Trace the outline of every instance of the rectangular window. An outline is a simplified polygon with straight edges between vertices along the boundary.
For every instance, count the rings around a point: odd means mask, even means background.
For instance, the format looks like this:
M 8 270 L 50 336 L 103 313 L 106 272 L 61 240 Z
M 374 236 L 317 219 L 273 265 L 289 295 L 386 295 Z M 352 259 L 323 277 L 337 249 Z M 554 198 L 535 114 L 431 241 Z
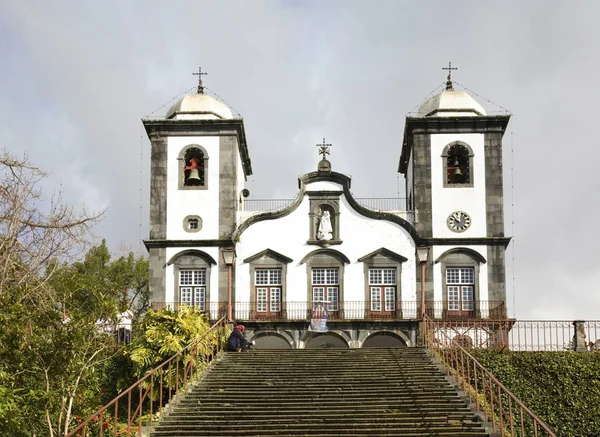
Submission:
M 312 280 L 313 302 L 328 302 L 327 309 L 330 311 L 338 311 L 339 307 L 339 268 L 312 268 Z
M 446 268 L 446 274 L 448 309 L 450 311 L 474 311 L 474 285 L 475 275 L 474 268 L 470 267 L 465 268 Z
M 370 307 L 371 311 L 376 312 L 384 311 L 388 312 L 395 311 L 396 307 L 396 287 L 397 281 L 395 268 L 370 268 L 368 273 L 370 290 L 370 298 L 371 302 Z
M 206 269 L 179 269 L 179 276 L 180 303 L 189 306 L 195 306 L 201 311 L 206 311 Z
M 260 317 L 276 317 L 281 310 L 281 301 L 282 269 L 257 269 L 255 272 L 256 298 L 256 312 L 262 316 Z

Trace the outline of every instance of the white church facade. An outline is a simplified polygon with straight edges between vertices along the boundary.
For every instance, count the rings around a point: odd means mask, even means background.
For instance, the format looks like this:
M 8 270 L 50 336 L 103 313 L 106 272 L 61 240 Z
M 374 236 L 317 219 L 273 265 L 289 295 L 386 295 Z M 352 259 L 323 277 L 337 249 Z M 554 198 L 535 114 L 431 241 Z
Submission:
M 245 185 L 252 168 L 243 119 L 233 117 L 228 107 L 205 93 L 200 83 L 197 94 L 186 95 L 160 119 L 143 120 L 151 145 L 151 180 L 150 237 L 144 242 L 149 251 L 151 304 L 154 308 L 196 306 L 213 320 L 226 315 L 247 327 L 247 335 L 263 348 L 414 346 L 417 342 L 418 323 L 424 313 L 435 319 L 468 320 L 506 318 L 505 251 L 510 239 L 504 235 L 502 156 L 502 138 L 509 121 L 509 115 L 487 115 L 483 107 L 465 91 L 454 91 L 450 77 L 445 90 L 422 103 L 416 116 L 407 116 L 398 170 L 405 178 L 406 199 L 385 202 L 380 199 L 356 199 L 351 192 L 351 178 L 333 170 L 324 141 L 316 171 L 298 177 L 298 195 L 286 202 L 252 200 Z M 315 329 L 314 321 L 326 319 L 326 333 Z

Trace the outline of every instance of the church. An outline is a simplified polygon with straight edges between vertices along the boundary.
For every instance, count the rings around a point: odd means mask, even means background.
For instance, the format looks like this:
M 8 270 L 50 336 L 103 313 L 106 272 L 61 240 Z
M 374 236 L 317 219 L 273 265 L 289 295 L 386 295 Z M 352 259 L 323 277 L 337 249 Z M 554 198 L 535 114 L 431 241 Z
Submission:
M 336 169 L 329 160 L 329 145 L 323 140 L 314 171 L 299 177 L 297 196 L 287 201 L 253 200 L 245 184 L 253 169 L 243 119 L 234 117 L 228 106 L 204 92 L 201 79 L 196 93 L 185 96 L 168 110 L 164 118 L 142 120 L 151 143 L 150 234 L 145 244 L 149 252 L 151 306 L 156 309 L 194 306 L 214 320 L 224 317 L 246 326 L 246 337 L 260 348 L 296 349 L 307 348 L 416 347 L 420 322 L 424 315 L 439 320 L 500 320 L 506 318 L 505 251 L 511 239 L 504 235 L 502 140 L 511 115 L 490 115 L 468 92 L 455 90 L 450 74 L 444 90 L 423 102 L 415 115 L 407 116 L 399 155 L 398 170 L 404 177 L 406 199 L 356 199 L 351 192 L 351 178 Z

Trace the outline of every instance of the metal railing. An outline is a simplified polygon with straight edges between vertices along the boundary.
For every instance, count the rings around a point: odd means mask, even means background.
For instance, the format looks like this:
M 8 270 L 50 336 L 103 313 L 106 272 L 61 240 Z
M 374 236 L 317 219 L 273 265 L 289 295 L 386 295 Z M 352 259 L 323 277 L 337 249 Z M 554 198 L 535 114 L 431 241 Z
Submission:
M 557 437 L 544 422 L 540 419 L 470 354 L 456 341 L 447 336 L 446 331 L 438 329 L 439 322 L 432 320 L 425 315 L 424 324 L 424 345 L 436 355 L 452 379 L 453 384 L 466 393 L 478 412 L 483 413 L 495 432 L 504 437 L 523 437 L 527 436 L 544 437 Z
M 432 333 L 435 342 L 439 342 L 441 346 L 447 346 L 442 343 L 445 336 L 456 341 L 463 346 L 474 348 L 507 349 L 514 351 L 566 351 L 575 349 L 574 338 L 576 334 L 573 321 L 546 321 L 495 319 L 491 318 L 487 320 L 455 320 L 447 318 L 436 323 L 435 329 Z M 582 323 L 588 351 L 600 351 L 600 321 L 586 321 Z
M 341 301 L 327 303 L 327 320 L 364 320 L 368 321 L 387 320 L 414 320 L 420 318 L 420 309 L 421 305 L 419 301 L 372 302 L 368 301 Z M 233 303 L 233 319 L 240 321 L 247 321 L 270 320 L 276 321 L 299 320 L 311 320 L 314 316 L 314 307 L 315 303 L 306 301 L 265 302 L 262 306 L 256 302 L 238 301 Z M 453 321 L 489 318 L 495 320 L 506 318 L 505 303 L 500 301 L 475 301 L 470 309 L 448 310 L 448 302 L 438 301 L 428 301 L 426 305 L 426 313 L 430 318 Z M 212 321 L 222 317 L 226 314 L 227 302 L 209 302 L 200 307 L 196 307 L 202 312 L 207 314 Z M 177 311 L 181 305 L 176 302 L 155 302 L 150 306 L 155 310 L 168 308 Z
M 224 347 L 226 339 L 225 332 L 225 318 L 221 318 L 208 330 L 179 352 L 157 367 L 153 369 L 106 405 L 99 409 L 85 421 L 68 433 L 66 437 L 90 437 L 142 435 L 143 428 L 152 426 L 167 405 L 192 382 L 198 379 L 208 365 Z
M 295 199 L 243 199 L 240 203 L 240 208 L 242 211 L 257 212 L 268 212 L 277 211 L 285 208 L 291 204 Z M 405 198 L 354 198 L 362 207 L 378 211 L 408 211 Z

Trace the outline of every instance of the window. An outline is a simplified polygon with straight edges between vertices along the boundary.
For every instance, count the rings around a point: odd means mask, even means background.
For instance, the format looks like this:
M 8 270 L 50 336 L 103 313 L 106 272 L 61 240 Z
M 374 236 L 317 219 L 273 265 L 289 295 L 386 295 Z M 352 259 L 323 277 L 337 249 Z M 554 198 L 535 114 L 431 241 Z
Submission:
M 442 153 L 444 174 L 443 177 L 444 187 L 450 188 L 454 187 L 456 188 L 473 187 L 473 153 L 471 147 L 465 143 L 458 140 L 447 145 Z
M 376 312 L 393 312 L 396 308 L 396 268 L 369 268 L 369 275 L 370 303 L 370 310 Z
M 259 316 L 273 317 L 278 315 L 281 311 L 282 283 L 282 269 L 256 269 L 255 274 L 256 304 L 256 311 Z
M 179 269 L 179 280 L 180 304 L 197 307 L 202 312 L 206 310 L 206 269 Z
M 470 183 L 469 151 L 466 147 L 460 144 L 454 144 L 448 149 L 447 166 L 447 184 L 466 184 Z
M 208 180 L 207 176 L 208 162 L 208 156 L 206 150 L 200 145 L 194 143 L 183 148 L 178 155 L 178 178 L 179 180 L 178 185 L 180 190 L 204 190 L 208 189 Z
M 188 228 L 189 230 L 193 230 L 198 229 L 199 223 L 198 219 L 189 219 L 188 222 Z
M 474 287 L 475 273 L 474 268 L 470 267 L 461 268 L 447 267 L 446 272 L 447 302 L 447 308 L 449 312 L 470 312 L 474 310 Z
M 339 268 L 312 268 L 312 302 L 328 302 L 327 309 L 330 311 L 338 311 L 339 307 Z

